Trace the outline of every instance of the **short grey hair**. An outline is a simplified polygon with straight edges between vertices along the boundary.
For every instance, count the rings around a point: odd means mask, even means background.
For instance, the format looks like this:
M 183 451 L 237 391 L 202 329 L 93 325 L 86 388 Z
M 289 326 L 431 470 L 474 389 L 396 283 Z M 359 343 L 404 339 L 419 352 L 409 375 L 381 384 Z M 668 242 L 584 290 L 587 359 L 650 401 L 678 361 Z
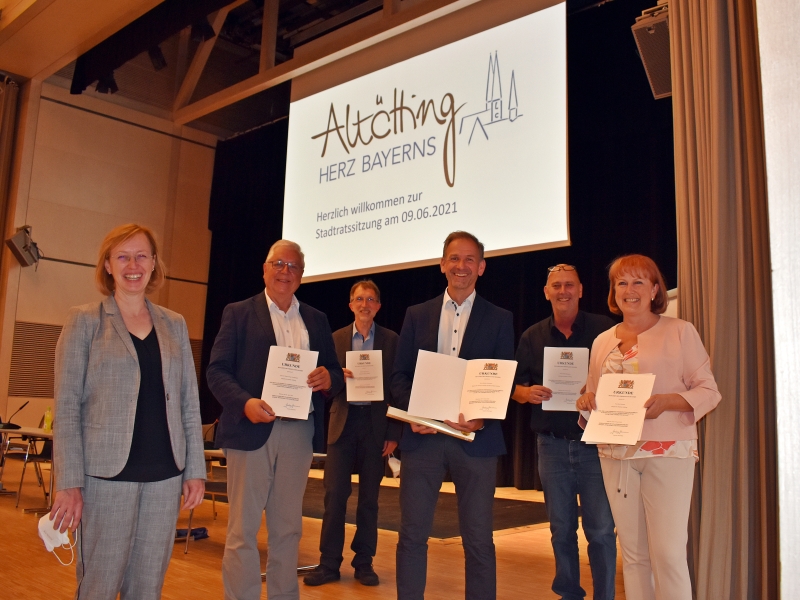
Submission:
M 305 264 L 304 259 L 304 254 L 299 244 L 290 240 L 280 239 L 273 244 L 270 248 L 267 256 L 265 260 L 265 263 L 270 261 L 270 257 L 273 255 L 278 248 L 285 247 L 289 248 L 297 253 L 300 257 L 303 268 Z

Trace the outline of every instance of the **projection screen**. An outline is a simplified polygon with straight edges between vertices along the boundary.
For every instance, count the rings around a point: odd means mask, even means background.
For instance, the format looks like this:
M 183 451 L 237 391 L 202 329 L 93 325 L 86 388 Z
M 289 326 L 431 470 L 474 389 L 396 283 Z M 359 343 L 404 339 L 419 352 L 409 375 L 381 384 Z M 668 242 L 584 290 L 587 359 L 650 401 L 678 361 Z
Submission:
M 300 243 L 307 257 L 304 282 L 439 263 L 444 238 L 453 230 L 470 230 L 485 244 L 487 256 L 568 245 L 566 38 L 565 3 L 561 3 L 357 78 L 291 103 L 282 236 Z

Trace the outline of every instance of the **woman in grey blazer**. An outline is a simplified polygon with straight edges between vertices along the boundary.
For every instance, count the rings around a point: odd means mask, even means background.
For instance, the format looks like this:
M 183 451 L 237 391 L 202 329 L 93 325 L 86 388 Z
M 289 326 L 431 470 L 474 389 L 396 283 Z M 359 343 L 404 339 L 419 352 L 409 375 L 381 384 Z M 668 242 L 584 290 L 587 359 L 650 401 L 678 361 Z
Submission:
M 107 297 L 104 301 L 72 308 L 57 344 L 55 368 L 55 467 L 57 492 L 50 517 L 59 529 L 77 531 L 76 599 L 134 599 L 158 599 L 170 558 L 181 493 L 185 510 L 199 505 L 203 498 L 205 473 L 197 382 L 186 324 L 181 315 L 151 303 L 144 295 L 158 288 L 166 278 L 152 231 L 131 223 L 113 229 L 101 245 L 95 283 Z

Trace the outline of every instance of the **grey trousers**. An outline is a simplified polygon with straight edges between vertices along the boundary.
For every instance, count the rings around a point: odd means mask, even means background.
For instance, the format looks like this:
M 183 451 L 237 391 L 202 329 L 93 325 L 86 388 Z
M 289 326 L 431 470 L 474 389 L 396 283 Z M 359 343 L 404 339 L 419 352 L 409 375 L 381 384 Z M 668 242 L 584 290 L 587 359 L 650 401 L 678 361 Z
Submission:
M 165 575 L 172 553 L 183 477 L 178 476 L 162 481 L 145 483 L 109 481 L 86 476 L 83 491 L 84 507 L 77 538 L 76 572 L 77 584 L 75 600 L 114 600 L 119 592 L 121 600 L 156 600 L 160 598 Z
M 229 513 L 227 535 L 222 567 L 225 600 L 259 600 L 261 596 L 260 559 L 257 544 L 257 534 L 261 526 L 262 514 L 266 512 L 268 537 L 267 578 L 267 597 L 271 600 L 299 600 L 299 590 L 297 577 L 298 549 L 302 531 L 302 502 L 312 458 L 313 419 L 307 421 L 275 421 L 270 436 L 264 446 L 253 451 L 227 449 Z
M 494 600 L 496 596 L 496 558 L 493 540 L 493 503 L 496 477 L 497 457 L 471 457 L 465 453 L 463 447 L 465 443 L 445 434 L 424 435 L 420 446 L 411 451 L 403 450 L 401 466 L 400 487 L 401 522 L 396 555 L 396 579 L 398 600 L 423 600 L 426 585 L 428 537 L 432 528 L 435 508 L 445 472 L 449 468 L 456 490 L 460 531 L 465 554 L 465 595 L 468 600 Z

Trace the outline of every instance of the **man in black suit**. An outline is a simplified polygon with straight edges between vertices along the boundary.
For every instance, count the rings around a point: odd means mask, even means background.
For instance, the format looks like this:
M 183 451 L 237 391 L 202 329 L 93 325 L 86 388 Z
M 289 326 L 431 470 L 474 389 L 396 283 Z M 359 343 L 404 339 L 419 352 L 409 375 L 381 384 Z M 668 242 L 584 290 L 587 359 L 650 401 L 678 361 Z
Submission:
M 351 473 L 359 475 L 358 500 L 356 520 L 357 528 L 351 547 L 355 555 L 351 563 L 355 570 L 355 578 L 367 586 L 379 585 L 379 579 L 372 566 L 372 560 L 376 553 L 379 487 L 384 471 L 384 458 L 393 452 L 397 445 L 401 431 L 401 424 L 395 420 L 389 423 L 386 414 L 390 398 L 390 377 L 395 358 L 398 337 L 397 333 L 375 324 L 374 319 L 381 306 L 380 292 L 376 284 L 370 280 L 358 281 L 351 289 L 349 306 L 355 317 L 354 323 L 334 332 L 333 337 L 339 364 L 346 365 L 346 351 L 368 352 L 380 349 L 384 376 L 383 401 L 365 402 L 348 402 L 345 388 L 334 398 L 330 412 L 327 453 L 324 475 L 325 499 L 320 545 L 321 558 L 318 568 L 304 578 L 304 584 L 315 586 L 339 580 L 345 533 L 345 518 L 347 502 L 352 490 Z M 353 376 L 352 372 L 344 368 L 345 378 Z
M 216 445 L 225 450 L 228 463 L 229 518 L 222 570 L 225 600 L 258 600 L 261 596 L 260 561 L 256 538 L 265 511 L 268 527 L 267 592 L 269 599 L 299 599 L 299 591 L 296 574 L 299 542 L 302 532 L 302 498 L 305 490 L 313 449 L 321 452 L 323 448 L 324 397 L 334 395 L 343 387 L 343 372 L 337 360 L 328 320 L 323 313 L 297 300 L 293 293 L 299 288 L 304 268 L 304 256 L 295 242 L 280 240 L 271 247 L 263 267 L 266 290 L 247 300 L 230 304 L 225 308 L 207 371 L 209 387 L 223 408 L 216 435 Z M 313 393 L 308 420 L 277 417 L 261 396 L 270 346 L 275 345 L 319 352 L 318 367 L 310 373 L 307 382 Z
M 427 543 L 432 524 L 440 487 L 447 470 L 452 476 L 458 498 L 460 528 L 466 559 L 466 599 L 489 600 L 496 597 L 496 567 L 492 511 L 498 455 L 506 453 L 500 421 L 478 419 L 467 422 L 461 415 L 458 423 L 446 421 L 448 425 L 464 432 L 475 432 L 475 441 L 467 442 L 419 425 L 406 426 L 400 443 L 402 455 L 400 496 L 401 522 L 397 552 L 397 588 L 399 600 L 418 600 L 424 597 L 427 569 Z M 486 301 L 475 293 L 476 280 L 484 271 L 483 246 L 474 235 L 459 230 L 449 235 L 445 242 L 441 266 L 448 283 L 446 292 L 430 301 L 408 308 L 400 337 L 392 382 L 393 401 L 398 408 L 407 410 L 419 350 L 443 353 L 467 359 L 489 358 L 514 360 L 514 340 L 512 314 Z

